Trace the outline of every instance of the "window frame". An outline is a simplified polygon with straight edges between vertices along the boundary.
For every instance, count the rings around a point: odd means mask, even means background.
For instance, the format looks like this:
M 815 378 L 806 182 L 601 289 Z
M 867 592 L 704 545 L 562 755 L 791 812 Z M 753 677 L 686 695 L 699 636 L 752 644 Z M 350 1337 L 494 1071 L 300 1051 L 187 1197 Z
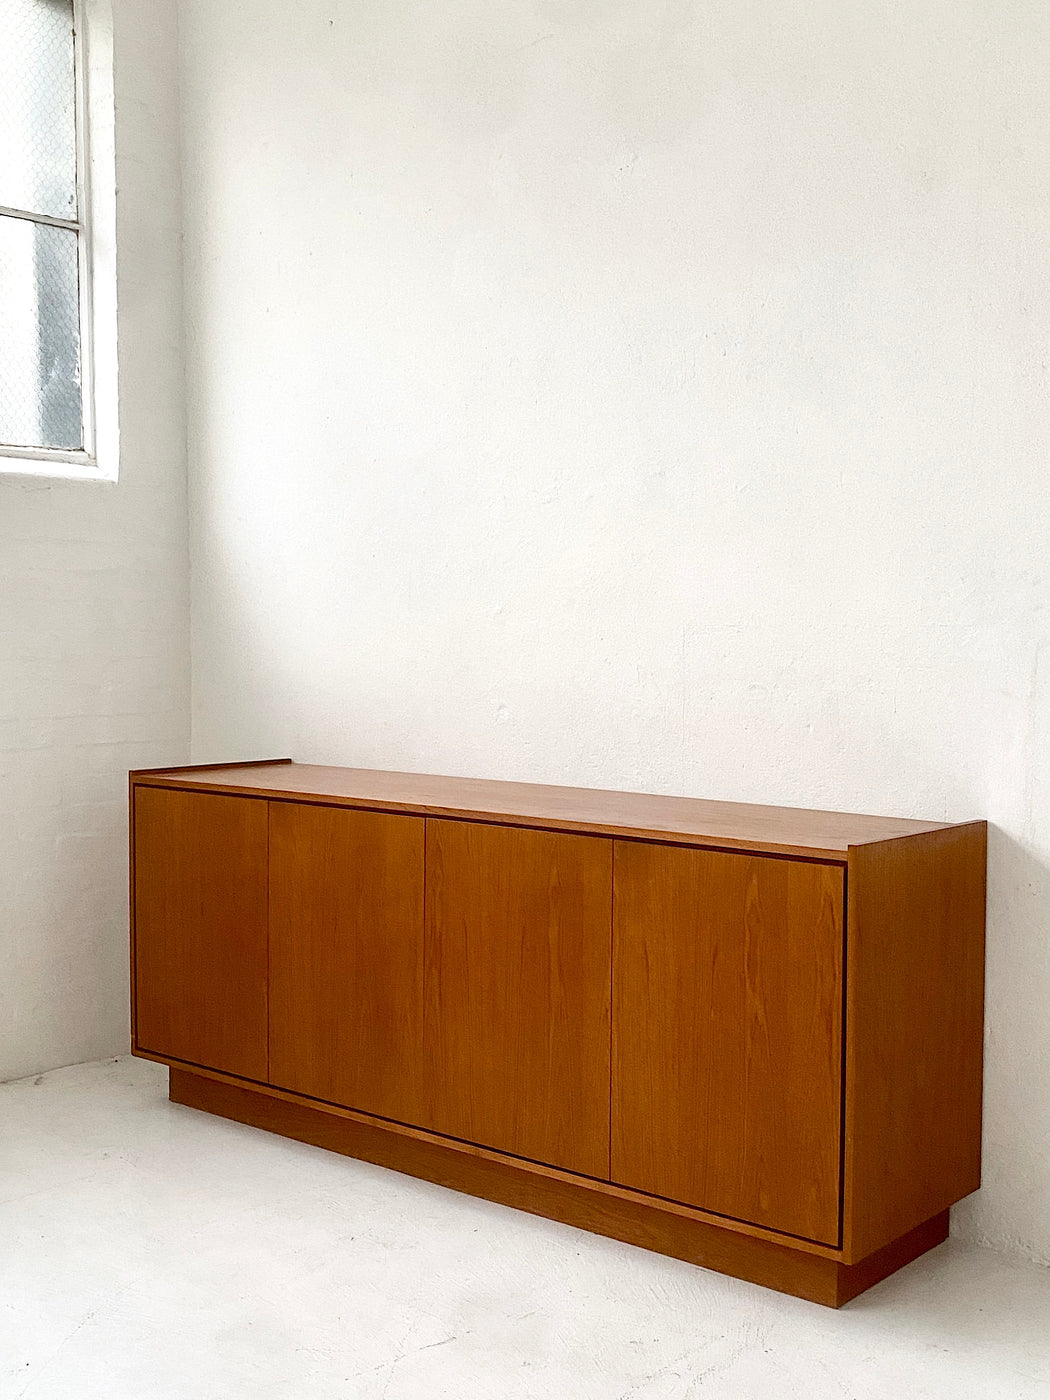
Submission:
M 110 0 L 72 0 L 74 66 L 77 220 L 69 220 L 0 205 L 0 215 L 76 231 L 77 243 L 81 389 L 82 448 L 74 449 L 0 444 L 0 473 L 115 482 L 118 469 L 116 349 L 115 192 L 113 124 L 112 18 Z

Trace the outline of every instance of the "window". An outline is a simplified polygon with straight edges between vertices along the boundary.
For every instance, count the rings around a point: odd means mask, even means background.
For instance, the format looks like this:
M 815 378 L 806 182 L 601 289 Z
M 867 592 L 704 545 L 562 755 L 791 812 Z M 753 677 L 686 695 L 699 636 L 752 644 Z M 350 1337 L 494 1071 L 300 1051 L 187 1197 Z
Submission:
M 86 10 L 93 8 L 90 0 L 0 0 L 0 469 L 62 475 L 115 476 L 115 457 L 100 471 L 99 392 L 104 382 L 115 390 L 115 375 L 98 376 L 96 361 L 99 301 L 93 283 L 97 274 L 90 175 L 96 173 L 88 142 L 92 113 L 87 88 L 95 73 L 86 62 Z M 115 402 L 103 425 L 102 440 L 115 425 Z M 111 130 L 112 97 L 108 92 Z

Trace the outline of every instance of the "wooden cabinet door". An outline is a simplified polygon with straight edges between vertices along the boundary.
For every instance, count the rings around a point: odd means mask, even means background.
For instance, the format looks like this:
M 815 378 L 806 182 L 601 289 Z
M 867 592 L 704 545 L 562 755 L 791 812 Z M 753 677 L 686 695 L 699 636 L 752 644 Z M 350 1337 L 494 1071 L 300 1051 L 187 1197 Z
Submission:
M 418 1122 L 422 1048 L 423 896 L 425 818 L 274 801 L 270 804 L 270 1078 L 274 1085 L 351 1108 L 410 1123 Z
M 614 918 L 612 1176 L 623 1185 L 823 1243 L 838 1243 L 842 1064 L 843 871 L 839 866 L 618 840 L 615 849 Z
M 436 1131 L 592 1176 L 607 1178 L 609 1162 L 609 1031 L 611 903 L 611 840 L 455 821 L 427 819 L 427 986 L 425 1071 L 430 1099 L 425 1125 Z
M 135 1035 L 137 1048 L 260 1081 L 267 1078 L 267 802 L 245 797 L 195 793 L 137 785 L 134 796 L 134 921 Z

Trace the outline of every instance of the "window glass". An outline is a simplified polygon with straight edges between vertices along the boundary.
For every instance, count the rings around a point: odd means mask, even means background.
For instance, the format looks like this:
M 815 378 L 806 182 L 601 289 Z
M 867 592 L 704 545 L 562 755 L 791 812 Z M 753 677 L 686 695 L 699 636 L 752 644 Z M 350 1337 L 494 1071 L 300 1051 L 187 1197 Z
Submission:
M 0 444 L 75 449 L 82 447 L 77 232 L 65 228 L 0 216 Z
M 0 205 L 66 219 L 77 218 L 77 176 L 75 120 L 74 41 L 72 0 L 0 0 Z
M 73 0 L 0 0 L 0 447 L 80 451 L 84 449 L 82 375 L 81 278 L 86 273 L 80 240 L 85 236 L 78 219 L 78 164 L 76 118 L 76 60 Z

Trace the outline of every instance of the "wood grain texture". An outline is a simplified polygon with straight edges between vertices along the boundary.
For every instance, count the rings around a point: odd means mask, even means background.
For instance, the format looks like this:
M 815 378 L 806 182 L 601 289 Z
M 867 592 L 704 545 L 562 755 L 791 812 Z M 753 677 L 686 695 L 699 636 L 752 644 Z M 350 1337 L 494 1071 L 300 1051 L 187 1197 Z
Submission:
M 314 1099 L 267 1084 L 261 1084 L 188 1062 L 136 1048 L 133 1054 L 198 1078 L 214 1080 L 234 1087 L 260 1091 L 272 1098 L 321 1109 L 329 1116 L 348 1118 L 366 1125 L 377 1125 L 395 1134 L 446 1147 L 452 1147 L 460 1154 L 482 1158 L 497 1165 L 511 1166 L 534 1175 L 572 1184 L 584 1182 L 589 1189 L 606 1196 L 613 1202 L 619 1200 L 652 1204 L 661 1211 L 703 1224 L 714 1225 L 720 1230 L 743 1234 L 838 1262 L 843 1258 L 839 1247 L 784 1235 L 764 1227 L 718 1215 L 667 1198 L 656 1198 L 606 1180 L 582 1176 L 544 1163 L 514 1156 L 470 1142 L 445 1136 L 426 1129 Z
M 326 1109 L 172 1068 L 169 1075 L 172 1101 L 383 1166 L 448 1187 L 668 1255 L 835 1308 L 941 1241 L 947 1232 L 947 1212 L 872 1259 L 852 1269 L 833 1259 L 680 1215 L 650 1200 L 609 1196 L 598 1183 L 539 1174 L 526 1163 L 501 1162 L 448 1145 L 405 1134 L 394 1125 L 367 1122 Z
M 642 794 L 274 762 L 242 766 L 136 774 L 141 783 L 317 801 L 382 810 L 493 821 L 511 825 L 619 836 L 672 840 L 686 844 L 804 856 L 845 862 L 849 846 L 938 829 L 944 824 L 901 819 Z
M 210 1065 L 251 1079 L 267 1079 L 267 828 L 265 803 L 196 793 L 137 788 L 134 807 L 135 896 L 134 905 L 135 1028 L 137 1044 L 157 1052 Z
M 484 825 L 427 820 L 425 1056 L 421 1067 L 430 1100 L 422 1127 L 586 1174 L 607 1177 L 609 1168 L 609 976 L 611 896 L 611 843 L 606 840 Z
M 981 822 L 851 850 L 849 858 L 844 1246 L 847 1260 L 858 1261 L 976 1189 L 980 1183 L 984 970 L 986 823 Z
M 404 1121 L 417 1121 L 423 1110 L 419 1098 L 423 1052 L 424 819 L 290 803 L 268 803 L 270 829 L 270 1082 L 312 1096 Z
M 615 848 L 613 1021 L 612 1179 L 623 1184 L 810 1239 L 837 1244 L 839 1233 L 843 877 L 841 867 L 620 841 Z
M 837 1306 L 945 1237 L 948 1206 L 979 1185 L 986 829 L 621 794 L 322 768 L 277 761 L 131 775 L 133 1037 L 135 1052 L 173 1065 L 172 1097 Z M 267 903 L 268 846 L 274 857 L 272 908 Z M 848 914 L 843 969 L 843 880 Z M 268 1019 L 267 967 L 275 996 Z

